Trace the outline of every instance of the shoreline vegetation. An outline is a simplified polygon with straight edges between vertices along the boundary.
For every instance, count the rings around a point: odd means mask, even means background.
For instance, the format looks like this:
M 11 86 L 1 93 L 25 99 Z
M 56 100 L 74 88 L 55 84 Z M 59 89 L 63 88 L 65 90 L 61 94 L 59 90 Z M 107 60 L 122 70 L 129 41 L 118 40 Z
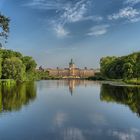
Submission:
M 100 73 L 94 76 L 95 77 L 88 78 L 91 80 L 99 80 L 114 81 L 123 83 L 128 84 L 136 85 L 140 85 L 140 52 L 136 52 L 125 56 L 118 57 L 114 56 L 111 57 L 109 56 L 101 58 L 100 63 Z
M 4 49 L 0 48 L 0 83 L 3 82 L 8 83 L 6 84 L 20 83 L 30 81 L 32 81 L 44 79 L 61 79 L 58 77 L 50 77 L 48 73 L 48 71 L 40 71 L 36 69 L 37 65 L 36 61 L 31 57 L 29 56 L 24 56 L 19 52 L 14 51 L 12 50 Z
M 15 51 L 4 49 L 1 48 L 0 51 L 0 78 L 3 82 L 4 80 L 10 82 L 8 81 L 12 81 L 14 80 L 18 82 L 29 81 L 36 79 L 37 79 L 38 74 L 37 76 L 35 69 L 37 65 L 35 61 L 32 57 L 28 56 L 24 56 L 20 53 Z
M 4 49 L 1 48 L 0 51 L 0 84 L 3 83 L 7 85 L 12 85 L 16 83 L 20 83 L 29 81 L 44 80 L 66 80 L 61 77 L 55 77 L 49 76 L 49 75 L 48 71 L 41 71 L 37 69 L 36 68 L 37 65 L 35 61 L 32 57 L 28 56 L 24 56 L 20 53 L 15 51 Z M 140 85 L 140 81 L 139 74 L 140 76 L 140 71 L 138 71 L 140 66 L 140 62 L 138 62 L 140 57 L 140 52 L 136 52 L 138 53 L 134 53 L 127 56 L 117 57 L 105 57 L 101 59 L 100 64 L 101 70 L 100 68 L 100 73 L 96 73 L 95 76 L 79 80 L 84 80 L 101 81 L 101 82 L 106 84 L 121 85 Z M 73 79 L 76 79 L 74 78 L 67 78 L 67 80 Z

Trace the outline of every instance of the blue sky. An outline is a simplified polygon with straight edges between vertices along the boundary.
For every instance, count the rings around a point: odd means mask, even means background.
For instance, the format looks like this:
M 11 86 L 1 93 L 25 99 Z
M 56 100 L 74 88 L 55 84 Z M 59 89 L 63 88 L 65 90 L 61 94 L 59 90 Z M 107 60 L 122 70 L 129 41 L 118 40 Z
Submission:
M 99 67 L 99 61 L 101 57 L 109 55 L 111 56 L 114 55 L 119 56 L 128 54 L 140 50 L 140 0 L 19 0 L 0 0 L 0 12 L 11 18 L 10 29 L 10 34 L 8 39 L 8 43 L 6 44 L 6 48 L 16 50 L 21 52 L 25 55 L 31 55 L 37 61 L 38 65 L 42 65 L 45 67 L 67 67 L 69 60 L 73 58 L 78 67 L 86 67 L 95 68 Z

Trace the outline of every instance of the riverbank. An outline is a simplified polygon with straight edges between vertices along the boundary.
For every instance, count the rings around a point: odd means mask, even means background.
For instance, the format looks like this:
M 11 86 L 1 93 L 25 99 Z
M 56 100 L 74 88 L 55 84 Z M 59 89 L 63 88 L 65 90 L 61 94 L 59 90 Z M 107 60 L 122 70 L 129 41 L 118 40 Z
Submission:
M 49 77 L 47 78 L 35 80 L 33 81 L 48 80 L 82 80 L 93 81 L 100 82 L 102 84 L 106 84 L 118 86 L 140 86 L 140 80 L 134 79 L 127 80 L 119 79 L 107 79 L 103 78 L 97 79 L 93 78 L 79 79 L 69 78 L 71 79 L 65 79 L 58 77 Z M 9 84 L 9 86 L 14 85 L 18 83 L 22 83 L 20 82 L 15 81 L 17 80 L 9 79 L 1 79 L 0 81 L 0 85 L 3 84 L 8 86 Z M 23 81 L 26 82 L 30 82 L 28 81 Z
M 124 80 L 125 83 L 129 84 L 140 85 L 140 79 L 135 78 L 128 80 Z
M 97 81 L 101 81 L 105 83 L 112 83 L 116 85 L 116 84 L 119 85 L 133 85 L 131 86 L 136 85 L 140 85 L 140 79 L 135 78 L 131 79 L 111 79 L 103 77 L 100 75 L 95 75 L 97 76 L 87 78 L 87 80 Z
M 115 83 L 122 85 L 133 85 L 131 86 L 135 85 L 140 86 L 140 80 L 135 78 L 131 79 L 128 79 L 130 80 L 126 79 L 125 80 L 123 79 L 108 79 L 104 81 L 107 81 Z

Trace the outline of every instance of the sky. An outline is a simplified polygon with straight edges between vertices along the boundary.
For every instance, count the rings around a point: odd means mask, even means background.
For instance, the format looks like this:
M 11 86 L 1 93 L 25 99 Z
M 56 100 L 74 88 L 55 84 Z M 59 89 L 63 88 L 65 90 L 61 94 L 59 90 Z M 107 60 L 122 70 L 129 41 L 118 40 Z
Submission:
M 45 68 L 67 67 L 70 60 L 72 57 L 77 67 L 81 68 L 85 67 L 92 68 L 99 68 L 100 57 L 111 56 L 120 56 L 135 52 L 136 51 L 140 51 L 140 0 L 0 0 L 0 12 L 7 16 L 11 18 L 10 27 L 10 32 L 8 40 L 8 43 L 4 44 L 6 48 L 21 52 L 25 55 L 29 55 L 33 57 L 36 61 L 39 67 L 41 65 Z

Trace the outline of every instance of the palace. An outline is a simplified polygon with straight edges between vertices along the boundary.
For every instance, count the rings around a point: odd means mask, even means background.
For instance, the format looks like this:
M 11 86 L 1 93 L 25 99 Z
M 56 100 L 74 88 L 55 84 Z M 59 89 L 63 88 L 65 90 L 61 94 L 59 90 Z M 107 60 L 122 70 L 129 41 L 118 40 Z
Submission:
M 95 75 L 96 71 L 93 69 L 87 69 L 87 67 L 86 67 L 83 69 L 77 68 L 72 59 L 71 60 L 69 64 L 69 67 L 67 68 L 62 69 L 57 67 L 56 69 L 52 69 L 50 68 L 46 69 L 49 73 L 50 76 L 60 77 L 65 79 L 70 78 L 87 78 Z

